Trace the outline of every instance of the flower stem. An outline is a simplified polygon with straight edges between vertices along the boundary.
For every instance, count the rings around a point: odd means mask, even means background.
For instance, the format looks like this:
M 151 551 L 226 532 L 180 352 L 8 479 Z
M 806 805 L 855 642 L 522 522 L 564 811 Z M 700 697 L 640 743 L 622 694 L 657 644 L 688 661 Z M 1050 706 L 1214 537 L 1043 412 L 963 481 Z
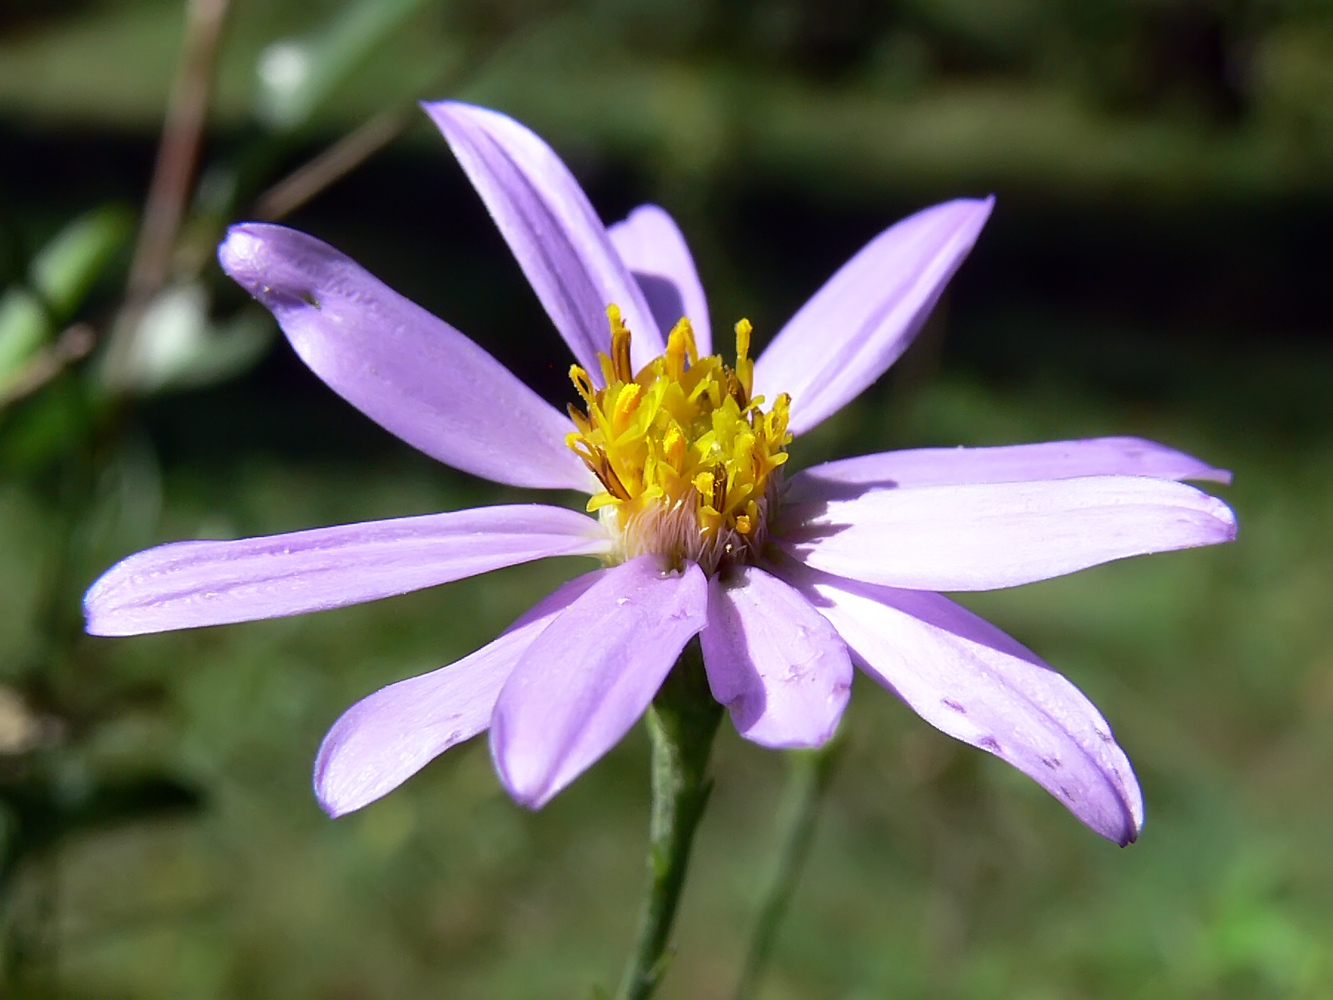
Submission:
M 684 882 L 693 838 L 713 785 L 706 773 L 712 744 L 723 710 L 713 698 L 707 682 L 697 638 L 687 646 L 657 695 L 646 717 L 652 748 L 652 807 L 648 861 L 650 886 L 640 918 L 637 941 L 617 993 L 618 1000 L 645 1000 L 655 992 L 669 960 L 668 940 Z
M 781 924 L 788 910 L 811 845 L 817 816 L 845 741 L 838 735 L 818 751 L 793 751 L 788 754 L 790 771 L 781 812 L 785 818 L 781 825 L 786 831 L 782 850 L 771 880 L 765 892 L 760 914 L 738 985 L 733 1000 L 752 1000 L 757 994 L 762 974 L 772 953 Z

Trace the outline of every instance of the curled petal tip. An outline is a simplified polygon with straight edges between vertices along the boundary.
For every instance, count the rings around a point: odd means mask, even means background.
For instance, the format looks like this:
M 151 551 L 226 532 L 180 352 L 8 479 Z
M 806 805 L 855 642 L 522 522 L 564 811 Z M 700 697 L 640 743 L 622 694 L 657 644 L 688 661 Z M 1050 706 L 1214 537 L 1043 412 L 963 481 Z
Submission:
M 537 776 L 529 770 L 507 767 L 507 759 L 503 749 L 507 742 L 504 730 L 505 723 L 498 713 L 492 719 L 489 735 L 490 752 L 494 769 L 503 787 L 515 803 L 532 811 L 539 811 L 555 794 L 549 783 L 533 779 Z
M 105 630 L 99 611 L 98 593 L 101 577 L 88 589 L 83 598 L 82 607 L 85 624 L 85 630 L 87 634 L 100 636 L 108 634 Z
M 980 216 L 980 221 L 985 221 L 993 210 L 996 200 L 996 196 L 992 193 L 983 198 L 969 199 L 960 199 L 961 202 L 970 203 L 975 207 Z
M 313 788 L 317 802 L 322 811 L 331 819 L 338 819 L 354 811 L 356 807 L 341 807 L 334 798 L 326 794 L 317 781 Z
M 225 273 L 276 315 L 288 309 L 300 310 L 309 307 L 318 307 L 318 299 L 309 276 L 304 273 L 303 256 L 313 246 L 324 247 L 312 238 L 283 226 L 261 223 L 243 223 L 230 226 L 217 252 L 219 263 Z
M 502 783 L 515 803 L 533 812 L 540 811 L 554 796 L 554 791 L 550 789 L 521 789 L 512 784 L 502 776 Z
M 312 785 L 315 798 L 322 811 L 332 819 L 336 819 L 355 811 L 367 803 L 363 795 L 358 802 L 355 796 L 349 796 L 344 782 L 335 781 L 336 770 L 332 767 L 339 748 L 339 742 L 332 732 L 327 734 L 318 751 L 314 768 Z
M 1234 512 L 1225 502 L 1213 497 L 1213 503 L 1211 512 L 1223 526 L 1224 534 L 1223 541 L 1233 541 L 1238 535 L 1238 522 Z
M 1117 833 L 1092 827 L 1096 831 L 1123 848 L 1135 843 L 1139 838 L 1145 822 L 1145 808 L 1141 789 L 1136 779 L 1121 786 L 1122 802 L 1125 813 L 1123 825 Z
M 960 229 L 971 233 L 971 239 L 975 240 L 994 209 L 996 197 L 993 193 L 982 198 L 960 198 L 936 207 L 941 210 L 948 211 L 961 221 L 970 219 L 970 224 L 960 226 Z
M 225 272 L 248 289 L 258 279 L 262 266 L 264 241 L 252 224 L 238 224 L 229 227 L 226 237 L 220 244 L 217 251 L 219 263 Z
M 370 775 L 360 774 L 361 780 L 357 780 L 358 770 L 354 763 L 341 754 L 335 728 L 325 739 L 318 752 L 313 775 L 313 791 L 319 807 L 332 820 L 358 811 L 396 787 L 395 783 L 375 782 Z
M 971 224 L 961 228 L 970 234 L 970 241 L 975 242 L 994 209 L 996 197 L 993 193 L 984 198 L 974 199 L 960 199 L 960 203 L 971 205 Z
M 145 627 L 131 615 L 125 613 L 123 598 L 126 559 L 122 560 L 104 572 L 89 588 L 84 596 L 82 604 L 85 623 L 85 632 L 90 635 L 106 637 L 121 637 L 163 631 L 159 628 Z

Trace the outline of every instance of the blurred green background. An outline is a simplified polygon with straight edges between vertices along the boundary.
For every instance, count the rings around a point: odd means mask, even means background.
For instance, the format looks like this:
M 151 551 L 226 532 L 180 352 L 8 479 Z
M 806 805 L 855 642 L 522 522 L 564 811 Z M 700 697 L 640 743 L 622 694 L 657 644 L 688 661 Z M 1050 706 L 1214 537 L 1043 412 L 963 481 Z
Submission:
M 337 714 L 368 691 L 470 653 L 581 565 L 548 562 L 346 611 L 123 641 L 80 636 L 78 596 L 111 561 L 156 541 L 272 532 L 526 497 L 436 466 L 354 412 L 308 374 L 210 261 L 221 225 L 266 211 L 338 245 L 392 285 L 467 331 L 553 401 L 569 400 L 564 349 L 439 136 L 412 112 L 411 100 L 451 95 L 501 108 L 536 128 L 568 160 L 608 222 L 650 199 L 674 212 L 692 243 L 718 328 L 747 315 L 761 344 L 848 255 L 899 216 L 947 196 L 997 194 L 995 215 L 926 332 L 886 379 L 793 448 L 793 467 L 880 448 L 1143 434 L 1235 470 L 1236 545 L 1136 560 L 965 601 L 1042 654 L 1094 698 L 1135 762 L 1148 802 L 1142 841 L 1122 851 L 1092 835 L 1026 777 L 933 731 L 881 689 L 859 678 L 845 725 L 848 738 L 762 998 L 889 998 L 1316 998 L 1333 996 L 1333 280 L 1333 10 L 1317 0 L 305 0 L 234 0 L 226 22 L 199 169 L 163 288 L 182 292 L 126 381 L 107 380 L 100 347 L 6 404 L 0 415 L 0 824 L 5 989 L 18 996 L 109 998 L 585 998 L 619 974 L 643 883 L 648 743 L 638 731 L 540 814 L 524 812 L 501 792 L 482 740 L 452 751 L 387 799 L 336 823 L 320 814 L 308 786 L 315 748 Z M 0 377 L 18 379 L 71 322 L 114 341 L 135 229 L 181 47 L 185 8 L 173 0 L 4 0 L 0 29 Z M 664 998 L 729 998 L 779 845 L 785 757 L 742 743 L 725 725 L 716 756 L 717 787 L 697 847 Z M 373 154 L 287 212 L 273 211 L 272 184 L 358 127 Z

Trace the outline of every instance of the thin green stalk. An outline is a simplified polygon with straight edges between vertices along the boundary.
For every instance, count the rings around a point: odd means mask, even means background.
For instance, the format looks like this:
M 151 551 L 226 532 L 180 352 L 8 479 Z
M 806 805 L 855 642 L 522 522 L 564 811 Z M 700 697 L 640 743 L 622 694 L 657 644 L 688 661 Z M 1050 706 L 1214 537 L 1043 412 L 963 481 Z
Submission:
M 697 639 L 686 648 L 656 697 L 646 717 L 652 745 L 652 807 L 648 864 L 651 883 L 640 919 L 637 941 L 617 993 L 618 1000 L 645 1000 L 655 992 L 669 960 L 668 941 L 684 882 L 693 837 L 706 805 L 713 784 L 707 776 L 707 764 L 722 711 L 708 687 Z
M 759 917 L 739 982 L 733 1000 L 752 1000 L 756 997 L 762 975 L 773 952 L 781 925 L 787 913 L 811 846 L 817 817 L 844 743 L 840 736 L 819 750 L 789 752 L 790 771 L 781 811 L 786 832 L 777 865 L 764 895 Z

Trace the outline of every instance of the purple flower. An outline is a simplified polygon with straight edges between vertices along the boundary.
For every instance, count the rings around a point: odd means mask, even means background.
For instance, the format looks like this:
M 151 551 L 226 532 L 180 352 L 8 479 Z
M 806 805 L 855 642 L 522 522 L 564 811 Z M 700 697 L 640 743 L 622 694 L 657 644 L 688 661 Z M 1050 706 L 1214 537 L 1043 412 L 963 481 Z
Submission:
M 334 390 L 385 428 L 443 463 L 505 484 L 587 492 L 589 514 L 537 504 L 486 507 L 252 539 L 171 543 L 128 557 L 95 582 L 84 601 L 90 633 L 123 635 L 290 615 L 368 601 L 547 556 L 590 555 L 605 565 L 559 587 L 492 643 L 448 667 L 385 687 L 352 707 L 333 725 L 318 754 L 314 788 L 326 811 L 340 816 L 386 794 L 444 750 L 487 729 L 499 777 L 518 802 L 539 808 L 614 745 L 643 713 L 689 639 L 699 635 L 710 687 L 744 737 L 770 747 L 816 747 L 832 736 L 848 699 L 854 662 L 940 730 L 1005 759 L 1047 788 L 1093 830 L 1122 844 L 1135 840 L 1143 819 L 1141 789 L 1099 711 L 1067 680 L 1010 637 L 936 592 L 1012 587 L 1127 556 L 1230 541 L 1236 522 L 1226 504 L 1177 481 L 1230 477 L 1189 456 L 1143 439 L 1111 438 L 979 449 L 927 449 L 866 455 L 783 476 L 787 445 L 870 386 L 905 349 L 978 236 L 993 201 L 955 200 L 901 220 L 862 249 L 789 321 L 758 360 L 749 360 L 749 323 L 737 323 L 735 364 L 714 355 L 706 302 L 684 238 L 664 210 L 646 205 L 607 230 L 558 156 L 527 128 L 494 111 L 448 102 L 427 105 L 578 363 L 570 371 L 582 405 L 564 414 L 541 399 L 466 336 L 395 293 L 328 245 L 291 229 L 254 223 L 234 226 L 218 252 L 224 269 L 273 312 L 299 356 Z

